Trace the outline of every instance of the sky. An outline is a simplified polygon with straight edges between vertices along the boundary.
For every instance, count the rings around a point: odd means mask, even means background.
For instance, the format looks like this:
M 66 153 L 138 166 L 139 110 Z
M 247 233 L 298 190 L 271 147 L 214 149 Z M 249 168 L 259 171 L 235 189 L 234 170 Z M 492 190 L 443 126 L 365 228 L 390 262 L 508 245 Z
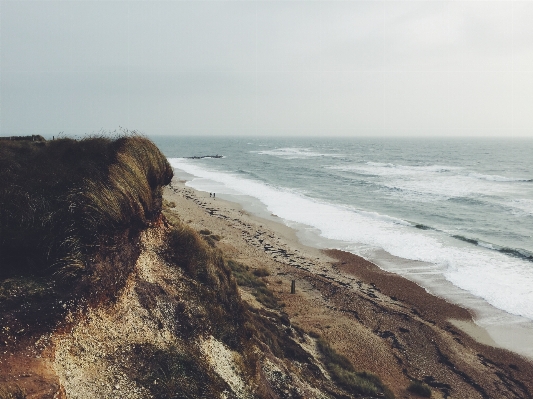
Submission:
M 303 0 L 281 1 L 75 1 L 10 1 L 0 0 L 0 135 L 43 134 L 85 135 L 122 128 L 150 135 L 247 135 L 380 136 L 433 136 L 533 137 L 533 1 L 465 1 L 445 0 L 405 1 L 393 0 L 313 1 Z

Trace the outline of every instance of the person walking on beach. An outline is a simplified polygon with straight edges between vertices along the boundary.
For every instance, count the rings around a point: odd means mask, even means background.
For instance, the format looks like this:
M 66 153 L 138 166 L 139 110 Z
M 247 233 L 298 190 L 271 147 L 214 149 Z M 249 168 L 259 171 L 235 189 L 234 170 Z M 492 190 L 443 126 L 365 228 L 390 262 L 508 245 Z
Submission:
M 210 197 L 212 197 L 212 193 L 210 191 L 209 195 L 210 193 Z
M 215 198 L 215 193 L 213 193 L 213 198 Z

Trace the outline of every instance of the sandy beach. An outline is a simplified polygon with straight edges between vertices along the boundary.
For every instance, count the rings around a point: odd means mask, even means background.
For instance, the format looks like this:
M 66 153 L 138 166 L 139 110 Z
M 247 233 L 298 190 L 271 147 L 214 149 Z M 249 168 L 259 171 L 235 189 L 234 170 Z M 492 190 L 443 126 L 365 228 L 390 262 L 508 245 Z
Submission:
M 185 185 L 185 181 L 175 178 L 170 187 L 165 189 L 164 197 L 181 219 L 198 231 L 206 229 L 221 238 L 216 245 L 226 256 L 254 268 L 266 268 L 270 274 L 265 280 L 288 314 L 292 322 L 306 331 L 322 335 L 335 349 L 349 358 L 357 369 L 375 372 L 396 392 L 404 392 L 404 397 L 410 397 L 405 388 L 413 378 L 424 381 L 445 397 L 471 398 L 514 397 L 531 397 L 529 393 L 533 391 L 533 363 L 520 355 L 498 348 L 487 332 L 475 324 L 469 311 L 430 294 L 416 284 L 397 275 L 386 272 L 359 256 L 336 250 L 323 250 L 303 245 L 298 239 L 295 231 L 284 224 L 273 215 L 268 220 L 249 214 L 237 203 L 211 198 L 209 193 L 194 190 Z M 261 306 L 250 293 L 243 289 L 240 295 L 253 306 Z M 291 280 L 296 281 L 296 294 L 290 294 Z M 515 395 L 503 394 L 503 390 Z

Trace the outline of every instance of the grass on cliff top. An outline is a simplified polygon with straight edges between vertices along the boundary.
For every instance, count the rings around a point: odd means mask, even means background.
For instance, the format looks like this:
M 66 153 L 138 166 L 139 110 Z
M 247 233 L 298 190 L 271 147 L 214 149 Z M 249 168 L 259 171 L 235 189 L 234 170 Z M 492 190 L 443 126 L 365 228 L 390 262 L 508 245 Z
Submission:
M 104 137 L 94 137 L 81 140 L 65 139 L 50 141 L 0 141 L 0 256 L 2 260 L 0 270 L 0 279 L 17 275 L 49 275 L 53 273 L 65 278 L 76 276 L 86 268 L 89 255 L 97 247 L 102 236 L 109 235 L 120 229 L 145 226 L 159 214 L 161 209 L 161 196 L 160 187 L 170 183 L 173 172 L 166 159 L 153 143 L 146 138 L 135 135 L 129 135 L 111 139 Z
M 126 134 L 113 139 L 105 137 L 94 137 L 78 140 L 66 138 L 52 141 L 0 140 L 0 298 L 0 324 L 5 316 L 14 322 L 18 320 L 24 328 L 48 328 L 66 307 L 66 300 L 87 296 L 112 297 L 125 281 L 128 271 L 120 269 L 116 264 L 117 254 L 116 247 L 121 246 L 120 257 L 135 256 L 135 241 L 140 231 L 161 215 L 162 187 L 170 182 L 173 172 L 165 157 L 150 140 L 135 134 Z

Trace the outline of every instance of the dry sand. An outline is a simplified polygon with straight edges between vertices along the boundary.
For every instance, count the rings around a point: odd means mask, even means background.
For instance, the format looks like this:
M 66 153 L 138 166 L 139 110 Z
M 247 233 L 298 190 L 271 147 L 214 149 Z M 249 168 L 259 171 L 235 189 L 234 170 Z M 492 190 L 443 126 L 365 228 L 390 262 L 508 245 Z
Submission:
M 482 398 L 529 398 L 533 389 L 533 365 L 531 361 L 513 353 L 494 347 L 494 342 L 486 332 L 475 324 L 469 311 L 430 294 L 416 284 L 401 277 L 384 271 L 366 260 L 355 255 L 335 250 L 324 251 L 303 245 L 298 239 L 294 230 L 279 222 L 260 218 L 245 212 L 239 204 L 209 197 L 209 193 L 197 191 L 186 186 L 184 181 L 175 180 L 165 191 L 164 198 L 175 205 L 172 209 L 195 230 L 207 229 L 222 238 L 217 244 L 227 257 L 241 262 L 253 268 L 267 268 L 271 273 L 265 280 L 284 307 L 292 322 L 305 330 L 318 333 L 331 343 L 334 348 L 349 358 L 357 369 L 375 372 L 397 393 L 397 397 L 411 397 L 406 389 L 411 379 L 425 380 L 433 389 L 433 397 Z M 254 306 L 260 306 L 244 288 L 241 296 Z M 296 280 L 296 294 L 290 294 L 291 280 Z

